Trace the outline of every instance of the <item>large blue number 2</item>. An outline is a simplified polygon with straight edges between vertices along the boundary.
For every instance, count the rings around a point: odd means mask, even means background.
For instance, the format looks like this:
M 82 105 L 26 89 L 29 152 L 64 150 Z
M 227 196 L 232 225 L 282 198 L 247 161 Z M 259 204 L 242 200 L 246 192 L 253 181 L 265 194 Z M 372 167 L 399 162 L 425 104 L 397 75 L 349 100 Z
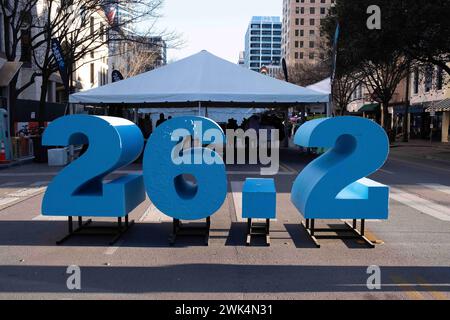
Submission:
M 143 137 L 139 128 L 131 122 L 120 118 L 79 115 L 73 115 L 60 118 L 50 124 L 43 134 L 43 145 L 52 146 L 62 146 L 82 144 L 89 144 L 89 148 L 84 155 L 64 169 L 57 175 L 49 186 L 43 200 L 42 211 L 43 215 L 66 216 L 121 217 L 126 215 L 145 199 L 145 191 L 142 175 L 125 175 L 109 183 L 102 183 L 103 178 L 114 171 L 134 161 L 140 154 L 143 148 Z
M 292 187 L 291 198 L 293 203 L 306 219 L 386 219 L 388 215 L 388 201 L 389 191 L 388 187 L 364 178 L 376 171 L 383 165 L 387 158 L 389 150 L 389 143 L 385 131 L 377 124 L 367 119 L 356 117 L 336 117 L 309 121 L 300 127 L 295 136 L 294 141 L 296 145 L 307 147 L 320 147 L 331 148 L 326 153 L 311 163 L 299 174 Z

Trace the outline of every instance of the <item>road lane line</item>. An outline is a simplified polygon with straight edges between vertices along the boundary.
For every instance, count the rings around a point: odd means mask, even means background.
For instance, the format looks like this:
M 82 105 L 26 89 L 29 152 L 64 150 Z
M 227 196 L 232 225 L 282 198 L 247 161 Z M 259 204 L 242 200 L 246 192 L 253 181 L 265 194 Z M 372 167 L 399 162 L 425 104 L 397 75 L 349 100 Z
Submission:
M 121 247 L 124 242 L 123 238 L 116 243 L 116 245 L 112 246 L 105 250 L 104 254 L 107 255 L 114 255 L 119 248 Z
M 412 194 L 408 193 L 396 188 L 391 188 L 390 197 L 392 199 L 416 210 L 433 217 L 443 221 L 450 221 L 450 208 L 446 207 Z
M 434 166 L 427 164 L 428 165 L 423 165 L 419 163 L 413 162 L 406 160 L 390 156 L 389 159 L 389 161 L 394 161 L 406 163 L 413 167 L 425 169 L 432 169 L 439 170 L 447 172 L 450 172 L 450 170 L 439 167 Z
M 402 289 L 409 299 L 414 300 L 424 300 L 425 298 L 421 293 L 415 290 L 414 286 L 408 283 L 405 279 L 400 276 L 396 275 L 391 275 L 390 277 L 394 283 Z
M 16 201 L 20 200 L 20 198 L 16 197 L 8 197 L 6 198 L 0 198 L 0 206 L 2 206 L 10 204 Z
M 420 183 L 419 185 L 436 191 L 445 193 L 450 195 L 450 186 L 442 185 L 443 184 L 427 183 Z
M 31 219 L 34 221 L 67 221 L 68 218 L 65 216 L 45 216 L 41 214 L 40 214 Z
M 234 204 L 236 216 L 236 221 L 238 222 L 242 222 L 246 221 L 242 218 L 242 191 L 244 182 L 242 181 L 232 181 L 230 182 Z
M 416 276 L 416 279 L 419 285 L 425 288 L 426 291 L 436 300 L 446 300 L 448 299 L 446 295 L 441 292 L 436 291 L 436 288 L 430 284 L 423 278 L 420 276 Z
M 15 191 L 17 192 L 9 193 L 8 196 L 13 197 L 21 197 L 19 198 L 25 197 L 32 196 L 42 192 L 47 188 L 45 187 L 42 187 L 38 188 L 26 188 Z

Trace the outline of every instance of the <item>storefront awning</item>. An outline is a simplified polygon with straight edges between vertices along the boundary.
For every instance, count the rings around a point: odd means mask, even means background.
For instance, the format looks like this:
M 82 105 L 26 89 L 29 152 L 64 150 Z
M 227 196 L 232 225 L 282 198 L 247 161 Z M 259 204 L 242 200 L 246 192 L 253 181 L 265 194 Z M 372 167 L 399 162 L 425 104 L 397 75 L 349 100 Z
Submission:
M 450 98 L 447 98 L 430 107 L 426 109 L 426 112 L 439 112 L 450 111 Z
M 378 103 L 369 103 L 371 104 L 366 104 L 361 107 L 358 111 L 359 112 L 375 112 L 379 110 L 380 104 Z
M 6 61 L 2 66 L 0 69 L 0 74 L 2 75 L 0 78 L 0 87 L 7 87 L 13 78 L 17 73 L 20 69 L 22 65 L 22 62 L 14 61 L 15 62 L 10 61 Z

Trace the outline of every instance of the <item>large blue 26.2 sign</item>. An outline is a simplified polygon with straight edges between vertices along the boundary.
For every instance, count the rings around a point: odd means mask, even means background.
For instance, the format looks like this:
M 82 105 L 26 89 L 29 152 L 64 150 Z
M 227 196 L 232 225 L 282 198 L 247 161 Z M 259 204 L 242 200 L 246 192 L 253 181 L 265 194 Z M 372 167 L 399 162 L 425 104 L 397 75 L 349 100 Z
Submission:
M 60 172 L 48 187 L 42 206 L 43 215 L 119 217 L 125 216 L 145 199 L 145 188 L 154 205 L 165 214 L 176 219 L 195 220 L 211 216 L 218 210 L 225 200 L 227 189 L 226 170 L 222 159 L 212 150 L 199 146 L 181 150 L 179 155 L 174 154 L 175 147 L 180 141 L 174 132 L 181 129 L 191 136 L 201 136 L 204 143 L 214 143 L 202 134 L 210 129 L 222 130 L 214 121 L 201 117 L 180 117 L 165 122 L 156 129 L 147 144 L 144 156 L 143 174 L 126 175 L 108 183 L 103 182 L 104 177 L 118 169 L 131 163 L 141 154 L 143 146 L 143 137 L 138 127 L 128 120 L 118 118 L 81 115 L 61 117 L 49 125 L 43 136 L 43 144 L 50 146 L 64 146 L 76 144 L 89 144 L 88 152 Z M 295 144 L 307 147 L 325 147 L 331 149 L 307 166 L 298 176 L 292 188 L 291 201 L 305 217 L 314 219 L 345 218 L 352 219 L 388 218 L 388 188 L 364 178 L 379 169 L 386 160 L 388 152 L 388 141 L 383 129 L 378 125 L 366 119 L 354 117 L 338 117 L 310 121 L 300 127 L 295 137 Z M 174 163 L 177 157 L 203 157 L 205 152 L 217 160 L 213 163 Z M 197 179 L 195 184 L 184 178 L 187 173 Z

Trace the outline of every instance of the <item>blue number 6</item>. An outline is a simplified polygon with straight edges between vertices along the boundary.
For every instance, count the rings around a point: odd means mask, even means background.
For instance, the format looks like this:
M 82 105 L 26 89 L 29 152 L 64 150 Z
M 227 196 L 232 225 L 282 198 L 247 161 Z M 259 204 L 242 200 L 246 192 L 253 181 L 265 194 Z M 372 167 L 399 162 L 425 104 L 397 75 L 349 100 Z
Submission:
M 294 140 L 295 144 L 305 147 L 320 147 L 331 148 L 326 153 L 311 163 L 299 174 L 292 187 L 291 200 L 306 219 L 388 219 L 388 203 L 389 191 L 388 187 L 365 178 L 380 168 L 386 160 L 389 152 L 389 142 L 385 131 L 377 124 L 367 119 L 356 117 L 336 117 L 309 121 L 300 127 L 295 136 Z
M 75 144 L 89 144 L 89 148 L 85 154 L 60 172 L 48 187 L 43 200 L 42 207 L 42 215 L 65 216 L 120 217 L 125 216 L 146 198 L 142 175 L 125 175 L 105 185 L 102 181 L 105 176 L 135 160 L 143 150 L 143 137 L 139 128 L 131 122 L 121 118 L 80 115 L 73 115 L 60 118 L 50 124 L 44 133 L 42 141 L 43 145 L 52 146 L 65 146 Z

